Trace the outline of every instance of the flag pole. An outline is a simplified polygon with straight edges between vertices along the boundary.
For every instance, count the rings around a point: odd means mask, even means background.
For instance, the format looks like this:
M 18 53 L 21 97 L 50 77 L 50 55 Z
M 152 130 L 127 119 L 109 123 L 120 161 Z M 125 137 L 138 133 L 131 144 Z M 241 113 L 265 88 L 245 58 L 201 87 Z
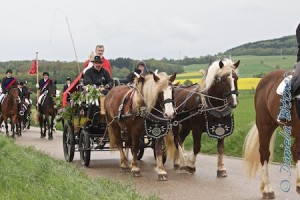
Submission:
M 38 72 L 39 74 L 38 67 L 39 69 L 38 64 L 38 52 L 36 52 L 36 83 L 37 85 L 39 81 L 38 78 Z M 38 87 L 37 90 L 37 105 L 38 105 L 39 91 Z

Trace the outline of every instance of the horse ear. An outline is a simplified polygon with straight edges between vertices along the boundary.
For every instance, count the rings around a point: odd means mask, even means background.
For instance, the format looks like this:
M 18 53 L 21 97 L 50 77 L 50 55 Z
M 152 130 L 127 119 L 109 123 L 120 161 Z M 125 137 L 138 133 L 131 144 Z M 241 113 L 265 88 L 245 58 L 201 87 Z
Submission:
M 138 77 L 138 82 L 144 82 L 145 77 L 144 79 L 144 77 L 140 75 L 140 77 Z
M 175 80 L 176 76 L 176 71 L 169 79 L 170 82 L 173 82 Z
M 237 61 L 237 62 L 233 64 L 234 68 L 237 69 L 240 63 L 240 60 Z
M 180 81 L 179 81 L 176 83 L 172 85 L 177 86 L 180 84 Z
M 157 82 L 160 80 L 159 77 L 157 77 L 153 72 L 153 77 L 156 83 Z
M 219 65 L 219 66 L 221 70 L 224 66 L 224 63 L 221 61 L 220 60 Z

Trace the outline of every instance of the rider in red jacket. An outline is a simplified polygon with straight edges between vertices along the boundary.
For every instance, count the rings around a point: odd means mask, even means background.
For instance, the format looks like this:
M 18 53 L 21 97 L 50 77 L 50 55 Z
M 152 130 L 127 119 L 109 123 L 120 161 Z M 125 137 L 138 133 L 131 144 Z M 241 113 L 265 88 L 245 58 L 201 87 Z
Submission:
M 97 45 L 95 49 L 95 52 L 91 52 L 93 53 L 91 54 L 89 60 L 85 62 L 84 67 L 85 67 L 84 72 L 84 73 L 90 68 L 94 65 L 93 64 L 91 61 L 93 61 L 95 55 L 96 56 L 100 56 L 102 59 L 102 67 L 108 72 L 111 77 L 112 77 L 111 65 L 109 61 L 105 58 L 104 59 L 103 53 L 104 55 L 104 46 L 102 45 Z

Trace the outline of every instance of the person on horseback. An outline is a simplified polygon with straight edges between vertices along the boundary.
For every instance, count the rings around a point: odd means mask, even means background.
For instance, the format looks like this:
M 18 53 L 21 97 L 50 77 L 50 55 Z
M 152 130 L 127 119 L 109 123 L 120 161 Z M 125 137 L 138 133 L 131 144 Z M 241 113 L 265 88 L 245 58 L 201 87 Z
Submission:
M 129 73 L 126 78 L 125 80 L 120 80 L 120 83 L 126 84 L 129 83 L 133 83 L 134 80 L 136 76 L 135 74 L 137 74 L 145 76 L 148 72 L 148 68 L 146 67 L 146 63 L 143 61 L 141 60 L 137 62 L 136 66 L 134 71 Z
M 2 92 L 0 96 L 0 111 L 1 109 L 1 105 L 5 96 L 6 96 L 9 90 L 12 86 L 17 84 L 17 79 L 13 77 L 12 78 L 12 73 L 13 73 L 11 69 L 8 69 L 6 72 L 6 76 L 2 81 L 1 86 Z
M 25 92 L 23 88 L 24 84 L 24 82 L 18 82 L 17 88 L 18 87 L 20 91 L 20 95 L 19 95 L 21 99 L 24 97 L 25 97 Z
M 113 80 L 109 74 L 102 66 L 102 58 L 99 56 L 95 56 L 93 61 L 93 67 L 88 69 L 85 74 L 84 76 L 84 80 L 83 81 L 84 85 L 93 85 L 96 87 L 101 87 L 100 89 L 103 94 L 105 95 L 108 93 L 109 89 L 111 89 L 113 85 Z
M 63 90 L 63 94 L 68 88 L 69 86 L 70 88 L 71 83 L 71 79 L 72 78 L 68 77 L 66 79 L 66 85 L 65 83 Z M 71 98 L 70 93 L 68 93 L 67 100 L 67 102 L 70 102 Z
M 298 45 L 297 62 L 294 67 L 294 72 L 292 76 L 291 83 L 291 97 L 294 97 L 300 94 L 300 22 L 296 30 L 296 37 Z M 282 124 L 286 124 L 287 122 L 287 120 L 285 116 L 280 114 L 280 108 L 279 109 L 279 113 L 277 118 L 277 122 L 281 123 Z M 283 103 L 281 100 L 281 105 L 280 107 L 284 104 Z
M 39 115 L 40 113 L 42 100 L 46 93 L 46 91 L 48 91 L 51 86 L 52 86 L 53 82 L 50 78 L 49 80 L 49 73 L 47 72 L 43 72 L 43 79 L 39 80 L 39 82 L 36 86 L 37 89 L 40 89 L 40 95 L 38 99 L 37 114 Z

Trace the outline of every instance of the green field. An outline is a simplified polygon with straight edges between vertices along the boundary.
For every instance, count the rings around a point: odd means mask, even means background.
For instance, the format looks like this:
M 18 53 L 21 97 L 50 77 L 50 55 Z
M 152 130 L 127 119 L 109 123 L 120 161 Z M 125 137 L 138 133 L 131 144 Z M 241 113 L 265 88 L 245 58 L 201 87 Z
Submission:
M 12 139 L 9 139 L 3 136 L 0 136 L 0 164 L 1 168 L 0 173 L 0 199 L 15 200 L 23 199 L 26 200 L 38 200 L 42 199 L 55 200 L 76 199 L 80 200 L 93 199 L 112 199 L 116 200 L 123 199 L 145 199 L 134 190 L 131 184 L 125 185 L 120 184 L 119 182 L 101 178 L 90 179 L 82 169 L 77 168 L 74 164 L 68 163 L 64 161 L 53 159 L 43 153 L 37 151 L 32 148 L 28 148 L 17 146 Z M 159 199 L 155 196 L 151 196 L 146 199 Z
M 239 56 L 233 57 L 231 58 L 235 61 L 240 60 L 241 62 L 239 68 L 239 77 L 252 77 L 255 75 L 262 73 L 267 73 L 271 71 L 279 68 L 282 69 L 292 70 L 295 62 L 296 62 L 296 56 L 292 56 L 288 55 L 289 56 Z M 190 76 L 193 71 L 195 74 L 191 76 L 196 76 L 200 73 L 198 73 L 199 69 L 207 69 L 208 65 L 208 63 L 206 64 L 194 64 L 185 66 L 184 69 L 187 74 L 183 73 L 178 75 L 178 78 L 186 78 Z

